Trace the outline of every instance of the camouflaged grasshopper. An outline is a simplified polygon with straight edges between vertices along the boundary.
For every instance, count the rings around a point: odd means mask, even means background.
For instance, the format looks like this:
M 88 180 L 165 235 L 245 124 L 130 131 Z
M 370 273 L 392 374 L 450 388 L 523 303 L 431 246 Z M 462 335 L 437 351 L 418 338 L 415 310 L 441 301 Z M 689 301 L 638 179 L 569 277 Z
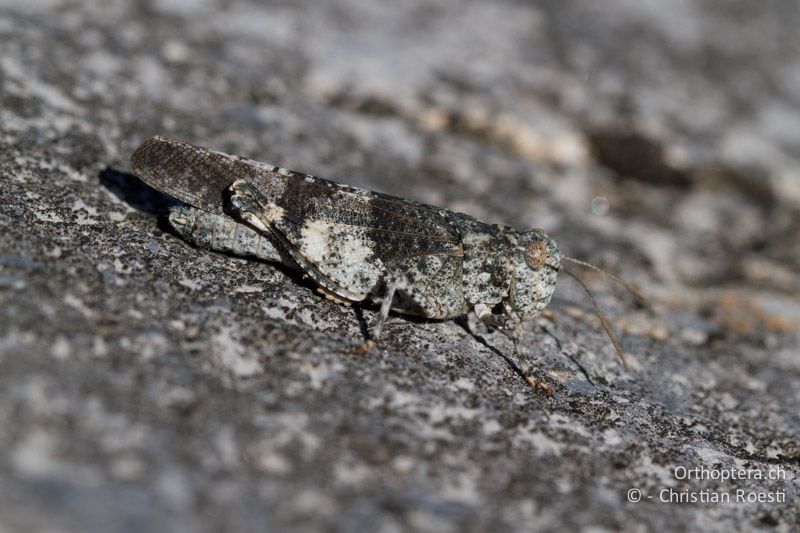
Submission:
M 486 224 L 467 215 L 397 197 L 360 189 L 155 135 L 139 147 L 130 158 L 134 172 L 149 185 L 188 204 L 171 209 L 168 221 L 179 235 L 200 247 L 278 262 L 308 274 L 326 297 L 341 303 L 381 301 L 380 311 L 365 348 L 379 339 L 384 322 L 391 310 L 432 319 L 450 319 L 473 311 L 480 321 L 509 335 L 517 351 L 523 323 L 536 317 L 549 303 L 564 259 L 597 268 L 562 255 L 554 240 L 542 230 L 520 231 L 507 226 Z M 627 369 L 624 356 L 592 297 L 593 306 Z

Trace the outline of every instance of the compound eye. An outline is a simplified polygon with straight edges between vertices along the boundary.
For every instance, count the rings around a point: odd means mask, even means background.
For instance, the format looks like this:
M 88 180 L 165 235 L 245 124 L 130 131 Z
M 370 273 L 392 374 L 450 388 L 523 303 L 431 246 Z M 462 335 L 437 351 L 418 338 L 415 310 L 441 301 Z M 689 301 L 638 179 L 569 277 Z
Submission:
M 539 270 L 544 265 L 548 255 L 548 248 L 545 242 L 536 240 L 530 243 L 525 249 L 524 256 L 526 263 L 532 270 Z

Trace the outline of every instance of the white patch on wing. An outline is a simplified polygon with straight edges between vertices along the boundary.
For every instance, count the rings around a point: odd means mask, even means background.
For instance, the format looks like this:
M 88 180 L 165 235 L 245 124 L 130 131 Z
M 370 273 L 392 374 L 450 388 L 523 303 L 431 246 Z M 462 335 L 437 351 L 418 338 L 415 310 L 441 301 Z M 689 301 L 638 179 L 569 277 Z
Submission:
M 301 244 L 303 253 L 309 261 L 316 263 L 324 260 L 328 253 L 328 243 L 330 236 L 321 228 L 319 223 L 313 222 L 306 222 L 303 226 L 301 232 Z
M 343 246 L 340 252 L 344 259 L 344 263 L 357 268 L 365 265 L 366 261 L 373 253 L 371 247 L 366 244 L 363 240 L 353 235 L 345 235 L 343 240 Z

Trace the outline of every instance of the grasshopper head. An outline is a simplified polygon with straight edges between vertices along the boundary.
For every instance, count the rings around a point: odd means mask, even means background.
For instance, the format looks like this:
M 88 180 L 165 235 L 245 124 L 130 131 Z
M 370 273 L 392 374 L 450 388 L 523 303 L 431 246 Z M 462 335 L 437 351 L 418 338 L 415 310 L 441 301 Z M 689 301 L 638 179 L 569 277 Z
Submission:
M 539 314 L 548 304 L 554 291 L 558 272 L 561 268 L 562 255 L 553 239 L 548 234 L 541 230 L 532 230 L 527 232 L 517 234 L 517 242 L 514 261 L 514 278 L 510 289 L 509 298 L 510 306 L 522 321 L 533 318 Z

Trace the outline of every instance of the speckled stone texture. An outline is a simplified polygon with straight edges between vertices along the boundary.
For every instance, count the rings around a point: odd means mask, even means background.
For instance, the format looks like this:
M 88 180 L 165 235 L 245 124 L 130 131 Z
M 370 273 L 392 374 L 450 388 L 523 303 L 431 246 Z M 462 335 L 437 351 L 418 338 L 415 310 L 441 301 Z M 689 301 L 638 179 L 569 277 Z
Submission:
M 91 2 L 0 0 L 0 530 L 97 531 L 401 531 L 797 530 L 800 463 L 800 34 L 800 5 L 795 2 L 578 0 L 565 1 L 449 0 L 441 2 L 168 0 Z M 604 278 L 585 272 L 631 360 L 626 374 L 576 283 L 562 276 L 548 315 L 534 321 L 523 336 L 535 377 L 552 385 L 552 399 L 528 387 L 503 359 L 512 349 L 503 335 L 484 331 L 478 341 L 459 323 L 389 317 L 380 349 L 362 357 L 353 353 L 376 310 L 357 312 L 320 297 L 304 279 L 279 267 L 194 249 L 167 230 L 162 218 L 170 201 L 131 175 L 128 159 L 134 147 L 155 133 L 465 212 L 486 221 L 548 229 L 565 253 L 602 265 L 640 286 L 651 299 L 644 307 Z M 784 494 L 785 503 L 661 503 L 662 490 L 678 493 Z M 777 472 L 780 479 L 677 479 L 681 467 Z M 626 501 L 633 488 L 643 491 L 639 504 Z

